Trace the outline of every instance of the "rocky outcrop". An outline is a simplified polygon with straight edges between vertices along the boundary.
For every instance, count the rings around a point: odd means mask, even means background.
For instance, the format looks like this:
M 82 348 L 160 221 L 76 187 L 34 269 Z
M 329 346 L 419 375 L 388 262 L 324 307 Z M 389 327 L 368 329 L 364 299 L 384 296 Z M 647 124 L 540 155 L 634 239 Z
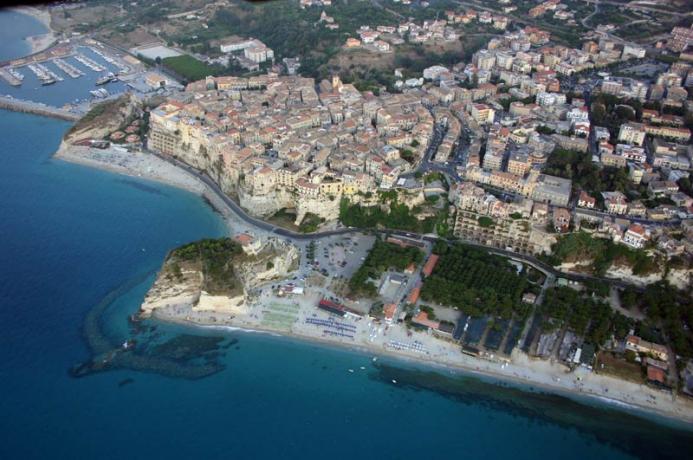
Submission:
M 197 304 L 200 298 L 203 280 L 203 276 L 201 271 L 197 269 L 189 269 L 181 270 L 181 276 L 174 276 L 172 270 L 165 264 L 158 276 L 155 282 L 146 295 L 143 303 L 140 308 L 142 316 L 146 317 L 150 316 L 154 309 L 184 306 L 192 306 Z
M 299 258 L 299 251 L 294 245 L 275 238 L 267 240 L 245 252 L 236 244 L 227 238 L 220 240 L 204 240 L 199 243 L 192 243 L 172 251 L 164 263 L 153 285 L 148 292 L 140 309 L 140 316 L 149 318 L 156 309 L 165 308 L 170 312 L 183 311 L 213 311 L 233 314 L 244 308 L 248 292 L 255 287 L 269 280 L 286 277 L 290 273 L 298 268 Z M 208 246 L 198 251 L 196 244 L 204 245 L 207 241 Z M 215 244 L 221 240 L 225 246 Z
M 279 239 L 273 238 L 266 241 L 257 252 L 244 258 L 243 264 L 236 268 L 238 276 L 242 281 L 245 288 L 250 289 L 269 280 L 283 278 L 293 271 L 298 270 L 299 256 L 298 250 L 294 245 Z
M 303 199 L 297 200 L 296 206 L 297 216 L 295 224 L 299 226 L 306 214 L 313 214 L 328 221 L 336 221 L 339 217 L 339 197 L 333 200 L 320 198 L 314 199 Z
M 96 105 L 69 130 L 65 135 L 64 140 L 69 143 L 73 143 L 87 139 L 103 139 L 111 133 L 119 129 L 133 118 L 138 115 L 141 109 L 141 103 L 132 95 L 126 94 L 118 98 L 103 102 Z

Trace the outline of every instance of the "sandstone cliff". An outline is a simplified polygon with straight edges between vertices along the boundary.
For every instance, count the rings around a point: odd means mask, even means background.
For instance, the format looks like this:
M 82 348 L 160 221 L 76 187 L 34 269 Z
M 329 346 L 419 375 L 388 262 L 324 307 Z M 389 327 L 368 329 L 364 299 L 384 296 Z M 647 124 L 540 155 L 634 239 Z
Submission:
M 249 290 L 266 281 L 287 276 L 290 272 L 298 268 L 299 253 L 295 246 L 277 239 L 271 239 L 249 247 L 244 248 L 229 237 L 215 240 L 207 239 L 185 245 L 172 251 L 166 259 L 153 285 L 148 292 L 141 307 L 141 315 L 148 318 L 157 308 L 168 308 L 189 307 L 193 310 L 205 310 L 231 313 L 244 306 Z

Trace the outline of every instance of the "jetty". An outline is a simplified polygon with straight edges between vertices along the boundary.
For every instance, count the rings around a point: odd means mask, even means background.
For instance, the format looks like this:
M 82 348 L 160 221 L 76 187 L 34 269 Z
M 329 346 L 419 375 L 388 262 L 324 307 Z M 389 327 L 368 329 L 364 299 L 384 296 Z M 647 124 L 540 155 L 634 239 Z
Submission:
M 84 74 L 82 71 L 76 68 L 62 59 L 57 58 L 53 61 L 55 65 L 68 75 L 73 78 L 78 78 Z
M 9 70 L 15 70 L 10 68 L 4 67 L 6 68 L 0 68 L 0 76 L 8 83 L 13 86 L 19 86 L 22 84 L 23 74 L 21 79 L 15 75 Z
M 57 81 L 63 81 L 64 79 L 48 68 L 44 65 L 39 63 L 33 64 L 38 68 L 46 75 L 51 79 Z
M 75 59 L 87 67 L 96 72 L 102 72 L 107 69 L 92 60 L 81 54 L 75 54 Z
M 67 110 L 34 102 L 21 100 L 5 96 L 0 96 L 0 109 L 9 110 L 19 112 L 30 113 L 70 121 L 76 121 L 80 119 L 81 115 Z
M 127 70 L 128 69 L 115 59 L 114 59 L 110 56 L 93 47 L 89 47 L 89 49 L 97 55 L 99 56 L 107 62 L 117 67 L 123 72 Z

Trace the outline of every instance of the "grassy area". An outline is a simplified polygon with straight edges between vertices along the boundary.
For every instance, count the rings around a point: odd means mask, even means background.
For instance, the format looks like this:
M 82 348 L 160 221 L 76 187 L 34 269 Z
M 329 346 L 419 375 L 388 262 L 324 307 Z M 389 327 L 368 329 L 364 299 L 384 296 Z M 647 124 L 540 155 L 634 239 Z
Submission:
M 164 66 L 188 81 L 196 81 L 215 74 L 215 69 L 201 61 L 200 61 L 189 55 L 183 55 L 163 59 L 162 62 Z
M 447 236 L 449 229 L 446 222 L 447 218 L 447 209 L 438 210 L 436 215 L 420 220 L 416 217 L 422 210 L 421 205 L 410 208 L 405 204 L 399 202 L 388 195 L 381 195 L 381 200 L 385 205 L 389 200 L 389 208 L 385 212 L 379 205 L 373 206 L 363 206 L 359 204 L 352 204 L 348 199 L 343 198 L 340 204 L 340 221 L 346 226 L 360 228 L 380 228 L 397 229 L 422 233 L 430 233 L 435 232 Z
M 609 374 L 620 378 L 626 380 L 641 384 L 645 382 L 643 374 L 642 368 L 639 364 L 627 362 L 627 361 L 610 352 L 600 352 L 597 356 L 594 369 L 599 373 Z
M 96 104 L 76 123 L 74 124 L 66 134 L 66 137 L 73 133 L 78 132 L 91 126 L 100 126 L 107 125 L 119 117 L 120 112 L 128 102 L 128 98 L 124 96 L 111 100 Z
M 321 224 L 326 220 L 312 213 L 306 213 L 299 227 L 299 231 L 302 233 L 311 233 L 316 232 L 320 224 Z

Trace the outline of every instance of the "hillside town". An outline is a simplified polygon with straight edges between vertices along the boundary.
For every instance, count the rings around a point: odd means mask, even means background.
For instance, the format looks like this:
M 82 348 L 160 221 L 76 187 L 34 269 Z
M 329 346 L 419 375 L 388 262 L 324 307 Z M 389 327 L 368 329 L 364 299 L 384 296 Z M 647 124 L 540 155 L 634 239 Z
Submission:
M 690 164 L 690 130 L 680 114 L 688 108 L 686 88 L 692 83 L 691 64 L 680 60 L 649 79 L 610 76 L 608 66 L 640 66 L 646 49 L 633 45 L 618 45 L 610 40 L 590 41 L 575 49 L 550 44 L 550 34 L 528 27 L 493 39 L 469 61 L 449 68 L 439 65 L 424 69 L 421 78 L 425 85 L 412 88 L 405 84 L 399 93 L 364 93 L 337 77 L 318 82 L 308 78 L 270 73 L 253 77 L 211 77 L 191 84 L 151 112 L 149 148 L 157 152 L 175 156 L 216 176 L 226 192 L 239 198 L 241 205 L 255 215 L 269 216 L 283 208 L 296 209 L 296 226 L 308 215 L 318 216 L 327 225 L 338 218 L 342 200 L 365 206 L 381 205 L 379 192 L 391 191 L 412 208 L 425 203 L 431 195 L 426 179 L 434 172 L 441 172 L 440 193 L 455 209 L 449 217 L 453 235 L 528 254 L 549 253 L 559 234 L 584 228 L 639 249 L 660 241 L 668 256 L 691 250 L 689 238 L 670 238 L 682 229 L 677 225 L 688 218 L 693 200 L 678 183 L 687 181 Z M 555 172 L 561 155 L 578 155 L 597 175 L 595 184 L 575 183 L 565 169 Z M 600 179 L 606 171 L 624 176 L 618 184 Z M 625 120 L 617 128 L 609 118 L 623 115 Z M 495 224 L 482 226 L 486 216 Z M 588 75 L 577 83 L 574 75 Z
M 147 75 L 155 83 L 145 91 L 131 91 L 126 104 L 134 108 L 115 122 L 74 130 L 69 143 L 132 173 L 109 147 L 139 155 L 131 164 L 174 164 L 203 181 L 236 217 L 227 246 L 254 263 L 252 271 L 239 267 L 233 291 L 207 292 L 204 263 L 180 274 L 167 261 L 142 310 L 145 317 L 158 313 L 169 320 L 263 329 L 392 351 L 463 367 L 481 360 L 500 374 L 547 366 L 554 385 L 601 394 L 616 378 L 645 389 L 638 405 L 670 404 L 672 396 L 693 394 L 693 340 L 688 327 L 693 246 L 693 188 L 691 181 L 693 110 L 693 36 L 679 27 L 653 45 L 619 39 L 599 28 L 570 45 L 542 27 L 518 22 L 510 1 L 500 14 L 469 7 L 446 10 L 434 19 L 401 17 L 398 24 L 363 24 L 344 34 L 335 52 L 382 58 L 413 46 L 450 46 L 465 39 L 461 25 L 484 24 L 484 45 L 458 60 L 392 69 L 388 83 L 363 85 L 341 66 L 322 79 L 306 71 L 311 55 L 286 55 L 262 35 L 231 35 L 215 41 L 213 53 L 220 64 L 240 68 L 238 76 L 205 72 L 177 87 L 175 75 L 156 63 L 156 54 L 169 46 L 137 47 L 156 68 Z M 321 11 L 314 28 L 339 33 L 343 25 L 325 10 L 332 2 L 303 0 L 296 8 Z M 555 0 L 532 6 L 528 16 L 573 21 L 572 13 Z M 258 259 L 256 248 L 272 246 L 272 258 Z
M 640 45 L 618 43 L 606 37 L 571 48 L 552 43 L 550 33 L 527 26 L 493 38 L 466 63 L 425 68 L 415 83 L 399 81 L 399 92 L 362 92 L 336 75 L 320 82 L 283 71 L 248 77 L 210 77 L 188 84 L 184 92 L 176 93 L 150 112 L 148 149 L 204 170 L 251 215 L 269 219 L 289 211 L 295 227 L 304 232 L 348 226 L 381 228 L 434 234 L 516 254 L 542 258 L 563 270 L 619 277 L 639 286 L 661 279 L 686 290 L 690 282 L 690 257 L 693 250 L 692 202 L 690 185 L 691 131 L 683 114 L 691 111 L 688 89 L 693 83 L 692 64 L 684 58 L 667 65 L 653 64 Z M 355 288 L 358 271 L 349 273 L 351 290 L 335 304 L 335 288 L 319 291 L 334 300 L 322 300 L 316 305 L 331 314 L 379 317 L 386 322 L 405 321 L 413 327 L 438 331 L 462 341 L 464 350 L 479 356 L 509 356 L 517 344 L 534 356 L 592 368 L 599 349 L 601 366 L 612 365 L 604 349 L 645 357 L 646 381 L 668 388 L 677 380 L 667 347 L 638 337 L 628 315 L 594 321 L 550 310 L 562 304 L 588 302 L 584 287 L 577 290 L 553 281 L 516 288 L 510 314 L 484 308 L 480 317 L 438 293 L 431 283 L 454 282 L 435 275 L 436 260 L 457 257 L 454 250 L 438 250 L 403 238 L 386 244 L 425 251 L 429 259 L 419 272 L 388 272 Z M 617 255 L 598 269 L 598 256 L 585 249 L 605 240 Z M 368 310 L 355 304 L 373 282 L 383 302 Z M 361 43 L 377 45 L 377 39 L 395 30 L 362 28 Z M 620 339 L 595 334 L 598 327 L 614 327 L 621 321 Z M 603 302 L 612 303 L 607 296 L 592 305 L 593 315 L 603 316 Z M 337 275 L 315 265 L 309 256 L 310 267 L 327 277 Z M 294 295 L 294 284 L 280 287 L 281 295 Z M 445 312 L 445 307 L 463 308 L 460 318 Z M 647 69 L 648 77 L 633 77 L 633 69 Z M 466 20 L 449 13 L 448 22 Z M 409 219 L 394 219 L 402 209 Z M 311 294 L 300 285 L 300 296 Z M 348 276 L 332 263 L 340 277 Z

